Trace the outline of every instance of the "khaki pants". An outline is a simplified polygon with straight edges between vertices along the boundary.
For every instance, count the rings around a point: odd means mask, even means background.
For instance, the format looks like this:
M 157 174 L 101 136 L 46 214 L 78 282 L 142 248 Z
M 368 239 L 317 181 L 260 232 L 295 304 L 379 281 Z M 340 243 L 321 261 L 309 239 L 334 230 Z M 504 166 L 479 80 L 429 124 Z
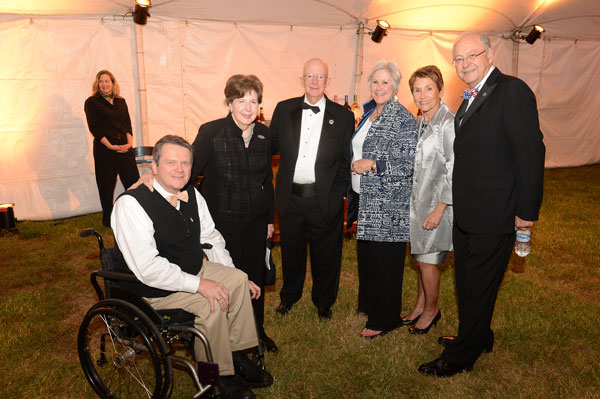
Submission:
M 255 323 L 252 308 L 247 276 L 243 271 L 205 260 L 198 277 L 213 280 L 224 285 L 229 293 L 229 308 L 223 313 L 215 303 L 215 312 L 211 314 L 209 300 L 198 293 L 193 294 L 182 292 L 175 293 L 166 297 L 146 299 L 154 309 L 171 309 L 180 308 L 196 315 L 195 327 L 206 335 L 210 344 L 214 359 L 219 365 L 219 375 L 234 375 L 234 370 L 231 352 L 250 348 L 258 345 Z M 196 360 L 206 360 L 205 352 L 202 344 L 197 339 L 194 347 Z

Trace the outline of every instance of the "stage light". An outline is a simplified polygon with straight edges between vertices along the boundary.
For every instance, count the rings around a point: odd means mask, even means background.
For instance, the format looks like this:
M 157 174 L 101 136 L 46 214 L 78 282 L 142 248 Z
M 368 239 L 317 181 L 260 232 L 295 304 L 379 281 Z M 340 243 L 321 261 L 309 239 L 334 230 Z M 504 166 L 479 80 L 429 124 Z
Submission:
M 531 31 L 527 36 L 525 39 L 526 43 L 532 44 L 539 38 L 544 31 L 545 31 L 543 27 L 539 25 L 534 25 Z
M 0 236 L 1 236 L 8 232 L 16 232 L 16 227 L 14 213 L 13 209 L 15 204 L 13 203 L 4 203 L 0 205 Z
M 149 15 L 148 9 L 152 6 L 150 0 L 136 0 L 135 8 L 133 14 L 133 19 L 136 24 L 143 25 L 147 24 L 147 19 Z
M 377 20 L 377 25 L 375 29 L 371 34 L 371 38 L 374 42 L 379 43 L 382 41 L 383 37 L 387 35 L 387 30 L 391 28 L 388 22 L 383 20 Z

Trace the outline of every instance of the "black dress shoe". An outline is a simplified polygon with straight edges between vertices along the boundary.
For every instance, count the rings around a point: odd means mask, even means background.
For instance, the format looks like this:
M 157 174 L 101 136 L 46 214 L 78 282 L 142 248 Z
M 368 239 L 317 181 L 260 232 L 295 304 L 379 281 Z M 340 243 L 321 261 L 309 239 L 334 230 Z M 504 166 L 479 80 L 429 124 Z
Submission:
M 276 309 L 276 313 L 282 316 L 286 316 L 290 311 L 292 307 L 292 305 L 287 305 L 282 302 L 281 302 Z
M 243 351 L 236 351 L 232 353 L 235 372 L 236 377 L 240 379 L 243 384 L 249 387 L 265 387 L 271 385 L 273 382 L 273 378 L 270 373 L 260 367 L 249 359 Z
M 422 364 L 418 367 L 418 371 L 424 374 L 431 375 L 438 377 L 449 377 L 462 372 L 465 371 L 469 372 L 472 371 L 473 367 L 472 365 L 468 366 L 460 366 L 443 359 L 439 358 L 430 362 Z
M 413 319 L 408 319 L 407 316 L 401 318 L 401 321 L 402 325 L 407 326 L 411 326 L 415 325 L 418 320 L 421 316 L 421 314 Z
M 255 396 L 251 389 L 243 385 L 237 376 L 233 375 L 234 376 L 220 376 L 220 381 L 219 385 L 221 393 L 219 397 L 222 399 L 255 399 Z
M 431 327 L 437 325 L 437 323 L 441 318 L 441 312 L 439 309 L 436 315 L 429 325 L 425 328 L 421 329 L 414 326 L 410 327 L 408 331 L 412 334 L 424 334 L 428 333 Z
M 456 336 L 439 336 L 437 343 L 445 347 L 447 346 L 458 339 L 458 337 Z M 488 339 L 488 341 L 485 346 L 483 352 L 486 353 L 490 353 L 493 351 L 494 341 L 494 336 L 492 332 L 491 337 L 491 339 Z
M 278 348 L 274 341 L 269 337 L 265 334 L 259 339 L 261 344 L 262 344 L 265 351 L 274 353 L 278 352 Z
M 319 307 L 318 310 L 318 318 L 321 320 L 327 320 L 331 319 L 332 315 L 332 312 L 330 307 Z

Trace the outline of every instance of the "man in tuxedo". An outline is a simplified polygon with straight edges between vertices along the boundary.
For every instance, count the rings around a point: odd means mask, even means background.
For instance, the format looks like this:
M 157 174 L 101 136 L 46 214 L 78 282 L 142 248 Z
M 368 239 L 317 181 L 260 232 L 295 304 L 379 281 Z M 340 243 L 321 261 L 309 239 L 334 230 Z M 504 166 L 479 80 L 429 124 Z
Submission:
M 515 239 L 515 230 L 531 228 L 538 217 L 542 199 L 545 150 L 540 129 L 535 96 L 528 86 L 520 79 L 502 74 L 493 64 L 494 52 L 486 36 L 478 32 L 467 32 L 459 37 L 453 48 L 453 59 L 457 74 L 471 88 L 463 94 L 464 100 L 456 114 L 455 121 L 456 135 L 454 145 L 453 197 L 454 213 L 453 241 L 455 253 L 456 290 L 458 301 L 459 319 L 458 336 L 441 337 L 438 342 L 445 346 L 440 358 L 421 365 L 418 370 L 423 373 L 440 377 L 451 376 L 464 370 L 471 371 L 475 362 L 482 352 L 491 352 L 495 336 L 490 327 L 497 293 L 507 267 Z
M 306 271 L 307 253 L 307 235 L 310 241 L 310 256 L 313 281 L 312 300 L 318 311 L 318 317 L 322 320 L 330 319 L 332 306 L 336 300 L 340 274 L 342 245 L 344 197 L 348 189 L 350 174 L 350 138 L 354 129 L 354 118 L 352 113 L 323 96 L 329 82 L 327 65 L 322 59 L 314 58 L 305 63 L 300 81 L 306 95 L 279 102 L 275 109 L 270 127 L 273 135 L 273 152 L 280 151 L 280 162 L 276 180 L 276 207 L 279 217 L 282 256 L 283 286 L 280 292 L 281 302 L 276 311 L 279 315 L 286 315 L 297 301 L 301 298 Z

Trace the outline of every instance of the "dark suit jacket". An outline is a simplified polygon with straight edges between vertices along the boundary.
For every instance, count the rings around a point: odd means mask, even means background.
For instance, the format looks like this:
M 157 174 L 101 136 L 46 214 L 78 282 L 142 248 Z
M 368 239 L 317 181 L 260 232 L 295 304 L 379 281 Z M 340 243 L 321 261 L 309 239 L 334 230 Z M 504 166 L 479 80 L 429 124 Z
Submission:
M 343 208 L 343 198 L 347 191 L 349 183 L 350 155 L 350 139 L 354 129 L 354 114 L 338 104 L 326 99 L 325 112 L 315 165 L 315 175 L 318 200 L 323 217 L 330 224 Z M 302 115 L 301 106 L 305 96 L 285 100 L 278 103 L 274 111 L 270 127 L 273 140 L 273 153 L 280 152 L 280 162 L 276 180 L 276 209 L 280 215 L 285 216 L 289 206 L 292 193 L 292 186 L 299 146 Z
M 542 200 L 545 151 L 542 134 L 540 130 L 535 95 L 521 79 L 502 74 L 496 67 L 465 114 L 467 100 L 463 101 L 456 114 L 455 121 L 456 136 L 454 144 L 455 159 L 453 175 L 453 197 L 455 221 L 460 228 L 471 233 L 514 233 L 515 214 L 524 220 L 537 221 Z

